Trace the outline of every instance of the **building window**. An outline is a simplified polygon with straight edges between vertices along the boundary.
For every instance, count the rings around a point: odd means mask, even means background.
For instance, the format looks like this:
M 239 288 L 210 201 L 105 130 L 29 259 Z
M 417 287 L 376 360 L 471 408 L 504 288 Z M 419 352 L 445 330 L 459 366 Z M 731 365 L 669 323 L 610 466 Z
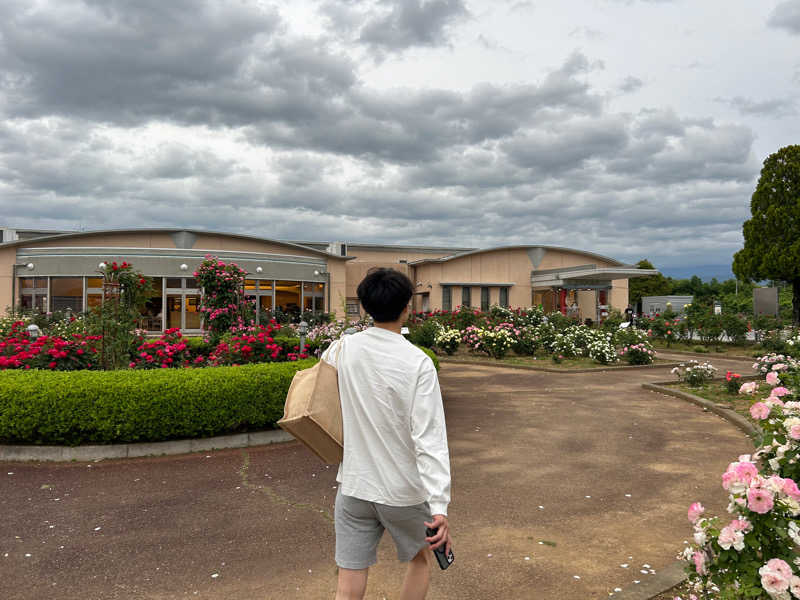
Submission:
M 448 312 L 452 310 L 452 289 L 448 286 L 442 286 L 442 310 Z
M 30 311 L 36 311 L 42 313 L 47 312 L 48 308 L 48 281 L 47 277 L 27 277 L 19 279 L 20 295 L 20 305 L 23 310 Z
M 499 291 L 499 302 L 500 306 L 507 308 L 509 307 L 509 299 L 508 301 L 509 289 L 506 287 L 501 287 Z
M 200 330 L 202 326 L 202 315 L 199 310 L 201 302 L 200 297 L 200 291 L 194 278 L 166 278 L 167 297 L 167 315 L 167 328 L 180 328 L 186 330 Z
M 360 316 L 360 304 L 358 298 L 348 298 L 346 302 L 346 312 L 348 316 Z
M 278 310 L 291 317 L 296 317 L 300 315 L 301 309 L 301 283 L 296 281 L 277 281 L 275 292 L 275 304 Z
M 489 310 L 490 298 L 489 291 L 490 293 L 489 287 L 481 287 L 481 311 L 486 312 Z
M 82 277 L 51 277 L 50 282 L 51 311 L 64 311 L 68 309 L 74 313 L 80 313 L 83 309 L 83 281 Z
M 314 313 L 321 313 L 324 309 L 324 283 L 317 283 L 305 282 L 303 285 L 303 310 Z
M 471 306 L 471 288 L 463 285 L 462 290 L 462 306 L 469 307 Z

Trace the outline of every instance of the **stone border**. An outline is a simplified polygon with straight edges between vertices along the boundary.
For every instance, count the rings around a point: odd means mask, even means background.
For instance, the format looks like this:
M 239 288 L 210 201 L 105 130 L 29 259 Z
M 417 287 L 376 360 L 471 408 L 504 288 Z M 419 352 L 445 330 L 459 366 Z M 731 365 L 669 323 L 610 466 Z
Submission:
M 648 365 L 624 365 L 620 366 L 600 365 L 594 368 L 568 369 L 561 369 L 550 367 L 540 367 L 532 365 L 508 364 L 496 362 L 495 363 L 469 360 L 462 360 L 442 357 L 438 356 L 440 364 L 452 364 L 486 366 L 497 368 L 505 368 L 563 374 L 582 373 L 590 373 L 608 371 L 633 370 L 638 370 L 660 368 L 671 368 L 679 366 L 679 362 L 656 363 Z
M 0 445 L 0 461 L 95 461 L 99 460 L 182 454 L 219 449 L 238 448 L 292 441 L 294 437 L 282 430 L 269 430 L 263 431 L 195 439 L 185 439 L 161 442 L 97 445 L 73 446 Z
M 701 353 L 663 348 L 655 348 L 657 353 L 678 354 L 685 355 L 694 358 L 705 358 L 710 360 L 712 358 L 716 359 L 752 361 L 756 360 L 755 357 L 740 355 L 726 355 L 718 353 L 708 352 L 710 353 Z
M 649 600 L 671 589 L 686 580 L 685 566 L 688 564 L 683 561 L 677 561 L 658 571 L 657 574 L 637 584 L 626 587 L 622 592 L 614 593 L 612 597 L 619 600 Z

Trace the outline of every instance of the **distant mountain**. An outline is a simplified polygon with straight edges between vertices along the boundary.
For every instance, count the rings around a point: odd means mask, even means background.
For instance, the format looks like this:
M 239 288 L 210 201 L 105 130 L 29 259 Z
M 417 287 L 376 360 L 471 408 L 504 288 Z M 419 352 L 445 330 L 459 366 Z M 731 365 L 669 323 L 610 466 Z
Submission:
M 704 281 L 710 281 L 713 277 L 719 281 L 723 281 L 734 278 L 730 263 L 723 265 L 703 265 L 670 267 L 660 267 L 656 266 L 664 276 L 676 279 L 688 279 L 695 275 L 699 277 Z

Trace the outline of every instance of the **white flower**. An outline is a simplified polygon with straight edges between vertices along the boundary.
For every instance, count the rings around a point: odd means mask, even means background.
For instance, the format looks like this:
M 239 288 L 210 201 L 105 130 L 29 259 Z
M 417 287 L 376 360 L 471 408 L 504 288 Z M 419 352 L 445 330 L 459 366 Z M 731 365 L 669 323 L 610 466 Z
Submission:
M 693 537 L 695 542 L 698 546 L 702 546 L 706 544 L 707 538 L 706 534 L 703 530 L 699 530 L 694 533 Z

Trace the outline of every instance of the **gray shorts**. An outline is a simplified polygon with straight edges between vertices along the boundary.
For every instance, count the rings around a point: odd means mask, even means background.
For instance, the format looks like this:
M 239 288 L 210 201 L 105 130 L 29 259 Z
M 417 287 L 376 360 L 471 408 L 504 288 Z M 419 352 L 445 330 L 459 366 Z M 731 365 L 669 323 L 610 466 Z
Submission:
M 417 505 L 402 507 L 388 506 L 343 495 L 339 487 L 335 502 L 336 564 L 341 568 L 357 570 L 367 568 L 377 562 L 377 548 L 384 531 L 388 530 L 396 545 L 398 558 L 401 562 L 407 562 L 414 558 L 420 550 L 430 545 L 426 541 L 426 527 L 424 523 L 432 520 L 429 504 L 425 502 Z

